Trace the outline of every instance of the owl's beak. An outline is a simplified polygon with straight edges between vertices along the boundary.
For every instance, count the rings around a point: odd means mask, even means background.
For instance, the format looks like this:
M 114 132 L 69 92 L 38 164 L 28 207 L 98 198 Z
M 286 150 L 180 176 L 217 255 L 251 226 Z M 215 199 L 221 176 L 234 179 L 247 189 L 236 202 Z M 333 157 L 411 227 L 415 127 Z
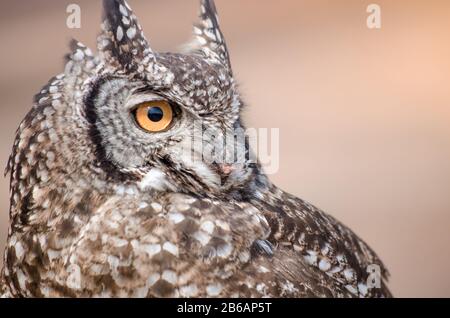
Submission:
M 218 164 L 217 163 L 216 168 L 220 175 L 224 176 L 228 176 L 232 173 L 234 169 L 233 165 L 229 164 Z
M 222 164 L 216 163 L 212 165 L 214 166 L 213 167 L 218 175 L 219 175 L 221 184 L 223 187 L 227 181 L 231 174 L 234 170 L 235 168 L 230 164 Z

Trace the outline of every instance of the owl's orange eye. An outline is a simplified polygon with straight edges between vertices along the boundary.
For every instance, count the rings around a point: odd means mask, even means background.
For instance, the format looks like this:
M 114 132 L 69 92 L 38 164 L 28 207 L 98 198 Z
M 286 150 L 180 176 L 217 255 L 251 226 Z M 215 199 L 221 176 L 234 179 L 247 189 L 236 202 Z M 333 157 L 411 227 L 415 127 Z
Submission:
M 173 119 L 173 110 L 169 103 L 165 101 L 153 101 L 140 104 L 136 109 L 135 114 L 136 121 L 139 126 L 143 129 L 149 132 L 158 132 L 163 131 L 168 128 L 171 123 Z

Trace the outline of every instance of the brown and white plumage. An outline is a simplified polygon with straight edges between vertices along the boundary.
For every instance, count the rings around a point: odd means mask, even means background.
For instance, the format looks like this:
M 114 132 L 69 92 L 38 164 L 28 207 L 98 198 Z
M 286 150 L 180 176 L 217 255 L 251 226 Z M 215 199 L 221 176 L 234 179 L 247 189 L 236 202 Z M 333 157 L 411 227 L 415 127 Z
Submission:
M 243 104 L 233 77 L 228 51 L 218 21 L 213 0 L 202 0 L 201 21 L 195 28 L 196 42 L 187 54 L 157 53 L 150 49 L 137 19 L 124 0 L 104 0 L 105 19 L 99 41 L 98 57 L 82 44 L 73 42 L 65 72 L 53 79 L 36 97 L 34 106 L 20 125 L 7 170 L 11 176 L 11 223 L 0 285 L 0 293 L 6 297 L 78 296 L 125 297 L 383 297 L 391 296 L 385 284 L 387 272 L 374 252 L 349 229 L 313 206 L 280 190 L 269 181 L 257 163 L 248 160 L 231 165 L 188 160 L 180 154 L 183 145 L 190 138 L 196 119 L 225 133 L 242 127 L 240 112 Z M 137 128 L 129 115 L 134 103 L 156 97 L 169 101 L 179 109 L 179 116 L 169 130 L 152 134 Z M 368 288 L 369 265 L 380 265 L 382 280 L 381 288 Z M 194 146 L 191 153 L 196 159 L 201 158 L 201 151 Z M 201 141 L 207 145 L 213 143 L 206 134 Z

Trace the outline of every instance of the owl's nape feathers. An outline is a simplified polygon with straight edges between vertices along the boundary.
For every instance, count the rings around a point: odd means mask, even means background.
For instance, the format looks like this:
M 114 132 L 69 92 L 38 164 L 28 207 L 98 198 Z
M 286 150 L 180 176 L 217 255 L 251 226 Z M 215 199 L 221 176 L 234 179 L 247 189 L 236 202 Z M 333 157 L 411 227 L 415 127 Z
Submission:
M 201 149 L 187 141 L 193 140 L 196 122 L 225 134 L 244 128 L 239 115 L 243 105 L 232 73 L 229 55 L 213 0 L 201 0 L 200 22 L 194 27 L 195 41 L 185 53 L 158 53 L 151 48 L 134 13 L 124 0 L 105 0 L 102 30 L 98 40 L 98 55 L 78 42 L 73 42 L 64 73 L 53 78 L 36 97 L 34 105 L 20 125 L 8 165 L 11 191 L 10 228 L 0 281 L 0 295 L 7 297 L 261 297 L 390 297 L 386 284 L 388 273 L 374 252 L 348 228 L 315 207 L 280 190 L 269 181 L 258 164 L 246 157 L 242 162 L 230 164 L 205 161 Z M 170 110 L 168 115 L 161 110 L 144 119 L 157 121 L 169 116 L 166 128 L 154 132 L 152 121 L 141 127 L 136 109 L 162 103 Z M 214 143 L 210 135 L 204 134 L 200 143 L 209 147 Z M 240 138 L 246 154 L 251 152 L 244 138 Z M 232 155 L 234 150 L 225 146 L 220 152 Z M 380 268 L 378 277 L 373 277 L 370 268 Z M 182 152 L 187 143 L 190 156 Z M 372 284 L 378 278 L 380 285 Z

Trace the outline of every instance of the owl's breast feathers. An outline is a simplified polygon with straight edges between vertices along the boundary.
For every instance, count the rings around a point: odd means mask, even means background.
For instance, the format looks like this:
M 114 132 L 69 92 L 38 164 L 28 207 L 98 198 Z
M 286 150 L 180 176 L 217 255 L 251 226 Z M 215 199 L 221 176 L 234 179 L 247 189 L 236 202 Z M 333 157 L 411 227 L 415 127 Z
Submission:
M 171 297 L 266 297 L 348 297 L 391 296 L 384 283 L 387 274 L 378 258 L 367 245 L 348 229 L 322 212 L 300 200 L 272 187 L 262 200 L 251 200 L 246 202 L 224 201 L 171 193 L 141 196 L 131 194 L 117 195 L 109 198 L 90 214 L 89 220 L 81 227 L 65 221 L 65 233 L 57 237 L 50 235 L 52 228 L 46 233 L 28 233 L 16 242 L 11 242 L 7 253 L 10 260 L 5 270 L 9 272 L 8 287 L 1 291 L 5 294 L 33 296 Z M 379 265 L 381 285 L 373 288 L 368 283 L 369 274 L 366 268 Z M 58 229 L 63 224 L 55 224 Z

